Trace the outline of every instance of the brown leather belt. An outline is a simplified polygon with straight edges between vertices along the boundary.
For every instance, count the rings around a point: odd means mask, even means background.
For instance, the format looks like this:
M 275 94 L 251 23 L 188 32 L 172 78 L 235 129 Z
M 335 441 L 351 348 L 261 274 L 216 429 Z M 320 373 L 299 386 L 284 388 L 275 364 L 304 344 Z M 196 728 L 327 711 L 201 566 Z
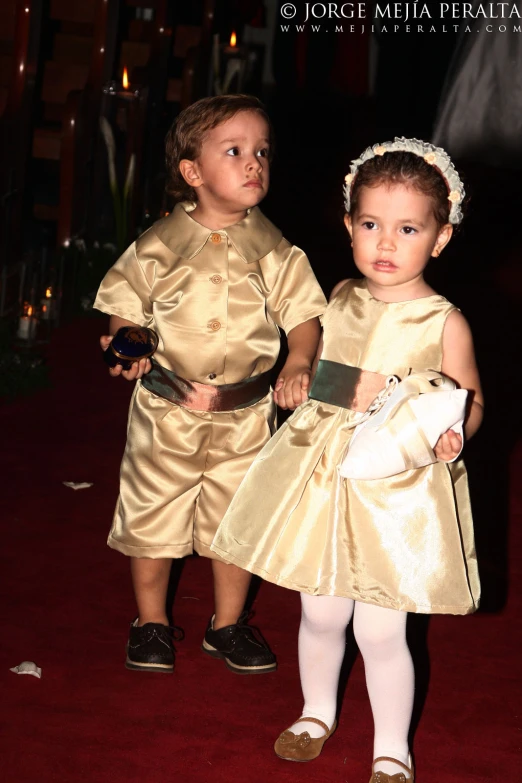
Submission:
M 173 403 L 190 410 L 224 412 L 250 407 L 265 397 L 270 392 L 270 371 L 261 374 L 237 383 L 220 385 L 215 386 L 187 380 L 153 361 L 152 371 L 142 377 L 142 386 L 151 392 L 168 400 Z
M 309 393 L 309 398 L 359 412 L 365 412 L 378 394 L 385 386 L 387 376 L 327 360 L 320 360 Z

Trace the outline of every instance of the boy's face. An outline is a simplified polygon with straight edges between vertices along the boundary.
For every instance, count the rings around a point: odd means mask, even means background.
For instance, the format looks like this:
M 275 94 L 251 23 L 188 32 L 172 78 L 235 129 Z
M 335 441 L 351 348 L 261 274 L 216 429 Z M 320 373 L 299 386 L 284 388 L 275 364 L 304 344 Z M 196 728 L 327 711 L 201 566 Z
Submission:
M 199 205 L 217 210 L 240 211 L 253 207 L 259 203 L 267 193 L 269 185 L 269 130 L 266 121 L 255 111 L 241 111 L 230 119 L 214 128 L 205 135 L 200 154 L 195 162 L 182 161 L 181 170 L 185 179 L 196 189 Z

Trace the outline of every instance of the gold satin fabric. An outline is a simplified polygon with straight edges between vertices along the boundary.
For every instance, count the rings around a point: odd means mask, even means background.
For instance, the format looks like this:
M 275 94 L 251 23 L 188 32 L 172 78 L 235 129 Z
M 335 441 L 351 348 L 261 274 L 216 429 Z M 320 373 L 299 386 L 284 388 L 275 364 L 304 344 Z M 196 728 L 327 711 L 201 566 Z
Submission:
M 270 437 L 274 423 L 274 407 L 271 394 L 253 407 L 225 413 L 199 412 L 183 408 L 147 391 L 138 383 L 131 403 L 127 441 L 120 472 L 120 493 L 108 542 L 110 547 L 130 556 L 156 558 L 178 558 L 195 552 L 216 559 L 220 558 L 209 550 L 212 539 L 233 495 L 255 457 Z
M 235 496 L 213 542 L 212 549 L 224 559 L 283 586 L 312 594 L 337 595 L 402 611 L 465 614 L 477 609 L 480 593 L 466 472 L 463 462 L 437 463 L 381 480 L 357 481 L 340 478 L 337 469 L 353 431 L 347 426 L 361 415 L 331 404 L 310 400 L 300 406 L 260 453 Z M 364 281 L 349 281 L 332 300 L 325 313 L 323 358 L 383 374 L 403 377 L 411 371 L 441 370 L 442 336 L 446 317 L 455 307 L 439 295 L 398 303 L 384 303 L 372 297 Z
M 280 346 L 279 327 L 287 333 L 299 324 L 324 313 L 326 302 L 305 254 L 282 237 L 281 232 L 255 207 L 240 223 L 219 231 L 211 231 L 189 217 L 194 204 L 185 203 L 176 205 L 173 213 L 157 222 L 124 253 L 103 279 L 93 307 L 110 315 L 117 315 L 141 326 L 151 327 L 158 333 L 159 343 L 154 358 L 159 364 L 191 381 L 215 385 L 235 383 L 273 368 Z
M 238 383 L 272 369 L 280 349 L 279 327 L 288 332 L 297 325 L 323 313 L 327 303 L 304 253 L 281 237 L 281 232 L 255 207 L 239 224 L 212 232 L 189 217 L 194 204 L 178 204 L 171 215 L 157 222 L 122 255 L 101 283 L 94 307 L 110 315 L 117 315 L 139 325 L 153 328 L 160 338 L 154 361 L 190 381 L 215 385 Z M 120 492 L 108 545 L 135 557 L 181 557 L 194 551 L 218 559 L 209 549 L 215 531 L 233 495 L 251 462 L 270 436 L 274 421 L 274 407 L 271 394 L 251 407 L 232 412 L 200 412 L 183 408 L 147 391 L 138 380 L 130 407 L 127 442 L 121 469 Z

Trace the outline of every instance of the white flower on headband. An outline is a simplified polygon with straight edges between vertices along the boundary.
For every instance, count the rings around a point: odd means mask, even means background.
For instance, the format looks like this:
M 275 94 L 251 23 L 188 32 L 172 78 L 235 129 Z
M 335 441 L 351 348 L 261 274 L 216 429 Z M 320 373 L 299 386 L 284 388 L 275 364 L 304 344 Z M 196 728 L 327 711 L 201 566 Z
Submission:
M 448 198 L 452 205 L 449 217 L 449 222 L 455 225 L 461 222 L 463 215 L 459 205 L 464 200 L 465 192 L 463 184 L 448 154 L 441 148 L 417 139 L 407 139 L 403 137 L 396 137 L 393 142 L 387 142 L 367 148 L 360 157 L 351 163 L 350 172 L 345 178 L 344 192 L 346 212 L 350 212 L 351 191 L 358 169 L 365 163 L 376 156 L 382 156 L 386 153 L 399 152 L 409 152 L 421 157 L 430 165 L 434 166 L 442 176 L 447 186 L 449 193 Z

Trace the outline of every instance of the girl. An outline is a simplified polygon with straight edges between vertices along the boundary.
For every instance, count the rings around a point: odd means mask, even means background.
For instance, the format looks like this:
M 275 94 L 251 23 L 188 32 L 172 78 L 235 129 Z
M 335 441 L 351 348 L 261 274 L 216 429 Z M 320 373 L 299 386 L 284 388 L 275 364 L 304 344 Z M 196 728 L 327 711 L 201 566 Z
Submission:
M 353 424 L 393 374 L 403 378 L 413 371 L 439 370 L 469 392 L 465 435 L 469 438 L 479 429 L 483 413 L 483 400 L 469 326 L 458 310 L 429 287 L 422 276 L 430 257 L 440 255 L 462 217 L 463 184 L 444 150 L 416 140 L 398 139 L 369 149 L 353 163 L 345 184 L 345 225 L 351 237 L 355 261 L 363 279 L 342 281 L 335 287 L 324 319 L 324 335 L 314 367 L 315 375 L 308 401 L 302 404 L 258 456 L 220 526 L 212 548 L 225 559 L 274 582 L 302 592 L 302 618 L 299 635 L 299 659 L 304 708 L 300 718 L 276 740 L 275 751 L 283 760 L 306 761 L 316 758 L 335 729 L 336 695 L 345 646 L 345 627 L 353 617 L 355 637 L 363 657 L 375 729 L 371 783 L 414 781 L 408 738 L 413 703 L 414 672 L 406 640 L 407 612 L 467 614 L 477 609 L 480 593 L 465 466 L 455 460 L 463 446 L 461 436 L 450 430 L 435 444 L 436 463 L 382 480 L 356 481 L 341 479 L 337 469 L 353 431 Z

